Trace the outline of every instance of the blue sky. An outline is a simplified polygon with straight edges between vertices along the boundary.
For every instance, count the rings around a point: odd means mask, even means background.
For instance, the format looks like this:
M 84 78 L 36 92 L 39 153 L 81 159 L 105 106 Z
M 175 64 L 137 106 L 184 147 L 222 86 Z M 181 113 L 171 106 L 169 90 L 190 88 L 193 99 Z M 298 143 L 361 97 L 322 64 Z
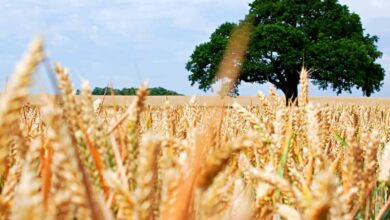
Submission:
M 197 44 L 205 42 L 218 25 L 227 21 L 235 22 L 242 18 L 248 11 L 249 0 L 116 0 L 109 1 L 102 0 L 0 0 L 0 84 L 3 86 L 7 78 L 22 55 L 28 43 L 34 35 L 39 33 L 43 35 L 46 41 L 47 52 L 51 61 L 58 61 L 69 68 L 75 86 L 79 87 L 81 80 L 85 79 L 89 80 L 92 86 L 104 86 L 111 81 L 116 88 L 138 86 L 142 81 L 147 80 L 150 86 L 161 86 L 188 95 L 196 94 L 201 95 L 206 94 L 195 87 L 191 87 L 187 78 L 189 74 L 184 67 L 190 55 Z M 351 10 L 361 15 L 363 24 L 368 33 L 380 36 L 379 48 L 384 54 L 380 62 L 389 73 L 390 69 L 390 0 L 341 0 L 341 2 L 348 5 Z M 243 84 L 240 88 L 241 95 L 255 95 L 258 90 L 268 90 L 268 85 L 248 84 Z M 51 90 L 46 79 L 44 70 L 40 69 L 36 77 L 35 87 L 41 90 Z M 381 92 L 374 94 L 374 97 L 390 97 L 390 73 L 386 78 Z M 336 95 L 331 91 L 319 91 L 312 86 L 310 90 L 312 95 Z M 361 91 L 354 91 L 352 96 L 361 96 Z

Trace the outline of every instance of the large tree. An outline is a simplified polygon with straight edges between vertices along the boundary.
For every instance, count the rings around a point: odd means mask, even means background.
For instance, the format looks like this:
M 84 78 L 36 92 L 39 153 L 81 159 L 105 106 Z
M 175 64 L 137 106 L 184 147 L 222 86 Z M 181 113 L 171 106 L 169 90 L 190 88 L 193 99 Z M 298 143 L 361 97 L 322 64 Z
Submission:
M 283 92 L 288 100 L 295 100 L 298 94 L 299 72 L 303 65 L 314 69 L 310 76 L 313 83 L 323 89 L 330 87 L 339 95 L 342 91 L 350 92 L 353 87 L 363 90 L 363 95 L 369 96 L 374 92 L 379 90 L 383 83 L 384 75 L 384 69 L 375 61 L 383 55 L 376 47 L 378 37 L 365 34 L 359 15 L 350 12 L 347 6 L 339 4 L 337 0 L 255 0 L 250 6 L 250 10 L 246 18 L 254 22 L 250 37 L 250 42 L 242 66 L 241 73 L 234 84 L 239 85 L 241 81 L 252 83 L 261 83 L 270 82 Z M 206 91 L 212 88 L 212 84 L 216 82 L 216 74 L 232 33 L 239 26 L 234 23 L 225 23 L 218 27 L 211 36 L 209 41 L 196 47 L 185 68 L 191 72 L 189 79 L 192 85 L 198 83 L 200 89 Z

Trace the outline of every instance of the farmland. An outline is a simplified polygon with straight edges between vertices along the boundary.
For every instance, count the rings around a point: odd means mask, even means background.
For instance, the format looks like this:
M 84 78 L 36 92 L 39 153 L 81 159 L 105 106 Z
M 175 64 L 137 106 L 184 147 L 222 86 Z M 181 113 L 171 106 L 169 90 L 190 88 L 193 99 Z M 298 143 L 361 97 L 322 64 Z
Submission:
M 301 76 L 301 92 L 298 105 L 286 106 L 284 98 L 277 95 L 273 88 L 267 98 L 261 92 L 255 97 L 240 97 L 237 102 L 228 99 L 227 108 L 212 108 L 223 105 L 216 98 L 190 97 L 177 98 L 147 97 L 147 85 L 141 85 L 135 97 L 99 97 L 100 101 L 91 95 L 91 89 L 87 81 L 83 82 L 80 96 L 75 96 L 72 81 L 66 68 L 59 64 L 55 64 L 55 74 L 60 95 L 56 100 L 49 96 L 31 97 L 28 93 L 28 88 L 32 81 L 32 75 L 44 57 L 43 43 L 39 38 L 32 43 L 26 55 L 16 69 L 1 99 L 0 114 L 0 219 L 232 219 L 272 219 L 279 218 L 291 220 L 308 219 L 383 219 L 389 215 L 388 182 L 390 175 L 390 128 L 389 99 L 313 98 L 308 95 L 306 86 L 308 78 L 303 69 Z
M 341 97 L 310 97 L 310 101 L 314 104 L 326 105 L 327 104 L 331 105 L 335 104 L 354 105 L 373 105 L 390 106 L 390 98 L 372 98 L 350 97 Z M 242 105 L 261 105 L 261 100 L 256 96 L 240 96 L 236 98 L 229 98 L 231 97 L 222 98 L 218 96 L 195 96 L 199 104 L 210 106 L 226 106 L 231 105 L 236 102 Z M 170 105 L 177 106 L 184 106 L 189 103 L 193 96 L 150 96 L 145 99 L 145 105 L 159 106 L 164 105 L 168 101 Z M 129 104 L 133 102 L 136 98 L 136 96 L 92 96 L 93 101 L 99 99 L 104 101 L 103 105 L 108 106 L 124 106 Z M 32 95 L 28 97 L 28 101 L 32 104 L 40 104 L 42 103 L 41 99 L 39 95 Z M 54 100 L 56 97 L 49 96 L 50 99 Z

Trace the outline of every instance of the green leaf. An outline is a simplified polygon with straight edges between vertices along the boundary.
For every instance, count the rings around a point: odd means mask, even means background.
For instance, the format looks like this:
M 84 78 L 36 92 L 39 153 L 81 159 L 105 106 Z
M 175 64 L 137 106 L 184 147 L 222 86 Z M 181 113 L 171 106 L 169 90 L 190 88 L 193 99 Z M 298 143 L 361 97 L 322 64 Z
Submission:
M 334 133 L 337 139 L 341 141 L 342 144 L 345 148 L 349 146 L 348 145 L 345 139 L 341 137 L 341 135 L 336 131 L 334 131 Z
M 279 162 L 277 170 L 277 174 L 280 176 L 283 176 L 284 174 L 284 167 L 286 163 L 288 156 L 288 155 L 292 141 L 294 135 L 292 133 L 288 138 L 286 146 L 284 148 L 283 155 L 282 153 L 281 160 Z

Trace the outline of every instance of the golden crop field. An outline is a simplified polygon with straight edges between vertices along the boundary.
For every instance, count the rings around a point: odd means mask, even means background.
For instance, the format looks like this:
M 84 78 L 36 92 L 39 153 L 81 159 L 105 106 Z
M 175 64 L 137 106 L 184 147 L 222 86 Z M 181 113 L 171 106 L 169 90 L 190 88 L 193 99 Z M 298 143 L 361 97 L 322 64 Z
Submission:
M 146 85 L 141 85 L 137 96 L 124 100 L 119 97 L 97 101 L 92 96 L 88 82 L 84 82 L 80 96 L 75 96 L 72 82 L 66 69 L 57 63 L 55 70 L 60 95 L 58 100 L 43 96 L 29 105 L 28 88 L 35 70 L 44 57 L 42 41 L 38 39 L 33 42 L 27 54 L 17 67 L 1 98 L 0 113 L 0 219 L 157 219 L 170 220 L 193 219 L 224 219 L 228 220 L 275 219 L 300 220 L 331 219 L 385 219 L 389 217 L 390 135 L 390 110 L 389 101 L 384 99 L 349 99 L 335 98 L 342 102 L 332 103 L 334 98 L 315 99 L 307 95 L 307 74 L 303 71 L 301 82 L 302 87 L 298 105 L 285 106 L 284 97 L 278 96 L 272 88 L 268 98 L 260 92 L 257 97 L 243 98 L 222 107 L 214 107 L 212 98 L 177 98 L 154 98 L 156 105 L 152 105 L 153 97 L 147 97 Z M 176 99 L 184 99 L 179 103 L 174 103 Z
M 351 97 L 310 97 L 310 100 L 313 104 L 326 105 L 342 104 L 347 105 L 362 105 L 364 106 L 371 105 L 390 106 L 390 98 L 373 98 Z M 231 105 L 236 102 L 241 105 L 260 106 L 263 102 L 256 96 L 241 96 L 234 98 L 229 97 L 223 98 L 216 96 L 196 96 L 197 104 L 215 107 L 219 107 Z M 186 106 L 194 96 L 149 96 L 145 98 L 145 105 L 158 106 L 163 106 L 167 101 L 171 105 L 176 107 L 179 106 Z M 124 106 L 133 102 L 138 97 L 134 96 L 119 96 L 92 96 L 92 100 L 94 101 L 98 100 L 103 101 L 104 106 Z M 37 105 L 42 105 L 41 95 L 30 95 L 27 99 L 30 104 Z M 52 96 L 48 96 L 48 98 L 54 101 L 56 97 Z M 78 95 L 75 99 L 79 99 Z M 266 98 L 270 99 L 272 98 L 268 97 Z

